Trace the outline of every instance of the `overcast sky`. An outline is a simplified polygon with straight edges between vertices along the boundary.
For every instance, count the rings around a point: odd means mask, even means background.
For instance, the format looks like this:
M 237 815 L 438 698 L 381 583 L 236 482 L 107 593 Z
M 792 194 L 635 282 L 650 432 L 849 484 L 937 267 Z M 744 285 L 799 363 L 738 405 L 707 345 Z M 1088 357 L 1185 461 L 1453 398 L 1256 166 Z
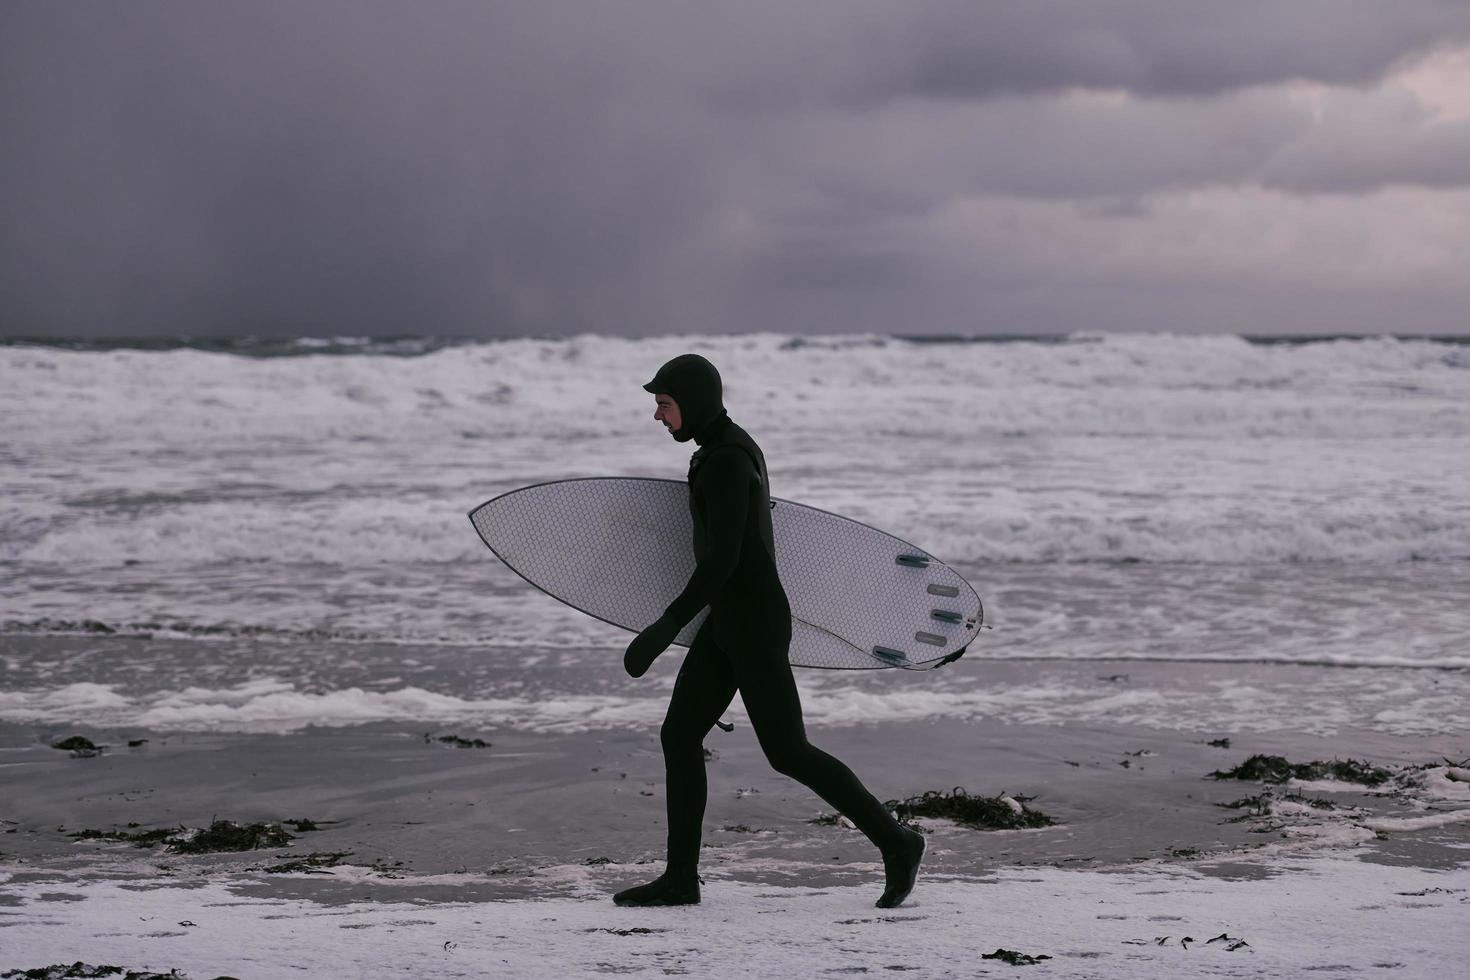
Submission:
M 863 0 L 365 2 L 361 0 L 67 2 L 8 0 L 0 7 L 0 335 L 475 334 L 778 332 L 1015 333 L 1121 330 L 1470 333 L 1470 3 L 1441 0 L 1001 0 Z

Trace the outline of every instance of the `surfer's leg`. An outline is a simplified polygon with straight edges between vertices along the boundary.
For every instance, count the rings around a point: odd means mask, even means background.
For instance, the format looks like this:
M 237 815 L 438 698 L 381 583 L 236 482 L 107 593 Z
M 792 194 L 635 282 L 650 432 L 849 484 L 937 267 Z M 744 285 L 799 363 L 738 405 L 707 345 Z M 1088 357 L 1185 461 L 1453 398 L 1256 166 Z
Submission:
M 728 659 L 712 641 L 708 630 L 702 628 L 697 634 L 680 668 L 660 735 L 667 770 L 665 788 L 668 826 L 668 865 L 666 871 L 654 881 L 620 891 L 612 897 L 617 905 L 650 906 L 697 904 L 700 900 L 697 866 L 707 789 L 702 740 L 734 698 L 735 680 Z
M 875 904 L 888 909 L 900 904 L 913 889 L 925 848 L 924 836 L 900 825 L 845 764 L 807 742 L 796 685 L 784 647 L 742 651 L 750 655 L 735 658 L 741 694 L 762 747 L 774 769 L 801 782 L 845 816 L 879 848 L 885 863 L 885 890 Z
M 671 867 L 686 868 L 692 872 L 698 861 L 702 821 L 706 804 L 707 788 L 703 742 L 708 733 L 732 701 L 736 688 L 735 677 L 728 658 L 713 642 L 711 629 L 702 628 L 697 634 L 680 668 L 660 735 L 666 768 L 666 792 L 668 823 L 668 859 Z
M 746 655 L 732 658 L 738 666 L 740 692 L 763 751 L 774 769 L 804 784 L 847 818 L 885 853 L 902 848 L 908 834 L 844 763 L 808 742 L 804 728 L 798 691 L 784 650 L 741 651 Z

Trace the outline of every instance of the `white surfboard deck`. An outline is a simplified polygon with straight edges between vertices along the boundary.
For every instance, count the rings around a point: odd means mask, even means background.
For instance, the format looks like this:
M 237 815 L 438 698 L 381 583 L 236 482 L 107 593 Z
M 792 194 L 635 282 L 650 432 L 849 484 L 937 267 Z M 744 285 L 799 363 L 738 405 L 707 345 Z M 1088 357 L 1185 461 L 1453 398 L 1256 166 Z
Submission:
M 770 498 L 778 572 L 792 611 L 793 629 L 788 658 L 793 666 L 844 669 L 895 667 L 926 670 L 964 651 L 984 626 L 983 604 L 969 583 L 950 567 L 911 543 L 857 521 L 788 500 Z M 541 591 L 598 619 L 635 632 L 649 626 L 682 591 L 695 569 L 687 483 L 680 481 L 631 477 L 592 477 L 543 483 L 510 491 L 475 508 L 469 515 L 482 540 L 506 565 Z M 710 611 L 706 607 L 680 633 L 674 642 L 688 646 Z

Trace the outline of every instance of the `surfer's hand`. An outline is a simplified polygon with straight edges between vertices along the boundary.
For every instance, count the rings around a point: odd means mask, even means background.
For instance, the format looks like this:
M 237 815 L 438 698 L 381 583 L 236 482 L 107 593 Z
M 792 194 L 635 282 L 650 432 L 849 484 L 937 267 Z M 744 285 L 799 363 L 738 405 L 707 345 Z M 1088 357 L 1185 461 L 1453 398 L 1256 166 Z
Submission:
M 678 632 L 678 627 L 669 620 L 662 617 L 637 636 L 629 645 L 625 653 L 624 660 L 625 669 L 630 676 L 636 678 L 641 677 L 649 668 L 657 657 L 672 643 Z

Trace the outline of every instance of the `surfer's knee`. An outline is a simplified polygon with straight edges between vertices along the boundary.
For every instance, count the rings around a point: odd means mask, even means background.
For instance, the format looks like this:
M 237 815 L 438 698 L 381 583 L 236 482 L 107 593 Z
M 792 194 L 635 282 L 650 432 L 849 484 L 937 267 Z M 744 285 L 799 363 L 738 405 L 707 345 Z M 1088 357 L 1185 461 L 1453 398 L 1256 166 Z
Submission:
M 769 764 L 779 774 L 798 779 L 808 770 L 810 761 L 810 747 L 808 743 L 803 742 L 798 744 L 786 743 L 779 743 L 763 747 Z

